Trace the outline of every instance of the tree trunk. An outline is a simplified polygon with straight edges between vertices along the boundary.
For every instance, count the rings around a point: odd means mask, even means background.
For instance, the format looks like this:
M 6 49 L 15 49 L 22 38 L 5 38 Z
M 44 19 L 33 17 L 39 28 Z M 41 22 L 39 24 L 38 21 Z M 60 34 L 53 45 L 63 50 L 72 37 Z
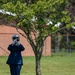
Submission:
M 67 36 L 66 39 L 67 37 L 66 42 L 67 47 L 66 45 L 67 49 L 67 53 L 68 52 L 72 51 L 70 49 L 69 40 L 70 42 L 69 37 L 69 33 L 67 31 Z
M 36 61 L 36 75 L 41 75 L 40 63 L 40 57 L 38 56 L 35 57 Z
M 59 32 L 55 38 L 55 51 L 56 53 L 59 52 L 60 40 L 60 34 Z

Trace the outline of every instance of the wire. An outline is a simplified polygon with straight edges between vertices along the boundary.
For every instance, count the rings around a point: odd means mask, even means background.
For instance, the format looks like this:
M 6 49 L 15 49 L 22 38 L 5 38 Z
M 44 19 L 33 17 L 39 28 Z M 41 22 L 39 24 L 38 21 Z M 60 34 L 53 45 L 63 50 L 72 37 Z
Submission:
M 9 53 L 1 47 L 0 48 L 9 55 Z

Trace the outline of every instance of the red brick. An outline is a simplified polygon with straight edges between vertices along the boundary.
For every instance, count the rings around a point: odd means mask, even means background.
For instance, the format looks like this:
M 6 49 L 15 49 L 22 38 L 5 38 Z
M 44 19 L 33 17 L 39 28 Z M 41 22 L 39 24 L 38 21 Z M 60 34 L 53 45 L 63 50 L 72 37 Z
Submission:
M 22 52 L 22 55 L 25 56 L 34 56 L 33 50 L 32 49 L 26 38 L 25 38 L 18 33 L 14 27 L 12 27 L 1 25 L 0 28 L 0 56 L 9 55 L 10 52 L 7 50 L 8 45 L 12 43 L 12 39 L 11 38 L 13 34 L 19 34 L 20 38 L 21 45 L 22 44 L 23 44 L 25 48 L 25 51 Z M 44 56 L 48 56 L 51 55 L 51 39 L 52 38 L 48 37 L 45 42 L 45 44 L 43 54 Z M 23 33 L 21 30 L 20 31 Z

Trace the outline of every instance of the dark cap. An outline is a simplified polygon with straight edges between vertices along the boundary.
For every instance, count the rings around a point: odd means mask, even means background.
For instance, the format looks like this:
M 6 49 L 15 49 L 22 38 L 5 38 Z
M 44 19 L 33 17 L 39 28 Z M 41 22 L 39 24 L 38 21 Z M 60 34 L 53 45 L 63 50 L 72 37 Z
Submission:
M 19 35 L 16 34 L 12 36 L 13 41 L 15 39 L 20 39 Z

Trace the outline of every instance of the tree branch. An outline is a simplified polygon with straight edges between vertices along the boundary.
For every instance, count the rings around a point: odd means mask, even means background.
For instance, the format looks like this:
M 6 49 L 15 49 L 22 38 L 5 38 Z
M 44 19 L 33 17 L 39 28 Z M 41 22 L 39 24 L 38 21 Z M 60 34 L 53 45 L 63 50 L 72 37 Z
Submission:
M 67 27 L 65 26 L 61 28 L 52 33 L 47 34 L 43 39 L 44 39 L 44 42 L 48 36 L 52 36 L 52 35 L 57 33 L 59 31 Z
M 26 34 L 21 33 L 18 29 L 16 26 L 16 28 L 17 32 L 27 39 L 28 38 L 24 35 Z

